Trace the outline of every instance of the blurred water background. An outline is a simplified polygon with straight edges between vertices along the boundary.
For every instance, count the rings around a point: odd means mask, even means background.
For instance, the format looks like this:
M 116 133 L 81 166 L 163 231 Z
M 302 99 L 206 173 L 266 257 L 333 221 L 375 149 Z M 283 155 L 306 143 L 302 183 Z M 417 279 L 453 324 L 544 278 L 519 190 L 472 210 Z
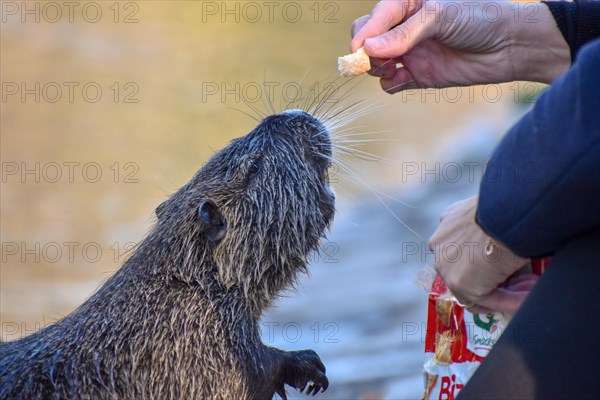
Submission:
M 278 111 L 293 97 L 308 97 L 342 82 L 336 79 L 337 56 L 348 53 L 350 22 L 371 10 L 374 1 L 340 1 L 254 2 L 168 1 L 106 2 L 3 2 L 0 46 L 2 87 L 0 152 L 2 168 L 0 224 L 2 255 L 0 274 L 0 312 L 2 340 L 15 340 L 67 315 L 119 267 L 130 245 L 140 240 L 152 225 L 155 206 L 186 182 L 217 148 L 250 131 L 257 122 L 247 116 L 253 107 L 265 113 L 266 87 Z M 371 111 L 350 124 L 356 139 L 378 139 L 359 148 L 376 156 L 374 161 L 345 156 L 358 178 L 334 169 L 332 176 L 337 193 L 337 212 L 333 229 L 320 254 L 312 257 L 311 277 L 302 278 L 298 291 L 287 293 L 262 320 L 264 342 L 286 349 L 314 348 L 326 364 L 331 386 L 321 399 L 404 399 L 421 397 L 426 294 L 412 282 L 420 268 L 430 262 L 425 244 L 445 206 L 476 193 L 483 165 L 499 138 L 527 107 L 541 87 L 523 83 L 444 90 L 412 91 L 391 96 L 381 92 L 376 78 L 358 79 L 351 99 L 364 99 Z M 333 96 L 334 106 L 349 106 L 353 100 Z

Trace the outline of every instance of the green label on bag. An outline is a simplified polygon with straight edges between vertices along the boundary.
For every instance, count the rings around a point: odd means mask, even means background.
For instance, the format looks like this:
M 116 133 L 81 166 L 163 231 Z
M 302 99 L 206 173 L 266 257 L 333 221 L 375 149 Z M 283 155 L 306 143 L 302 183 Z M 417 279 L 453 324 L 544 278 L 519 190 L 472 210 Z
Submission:
M 467 348 L 475 354 L 481 357 L 485 357 L 496 343 L 502 332 L 503 327 L 499 320 L 499 317 L 495 313 L 479 314 L 473 314 L 465 310 L 464 315 L 464 319 L 467 336 Z
M 485 321 L 480 317 L 484 314 L 473 314 L 473 320 L 476 326 L 477 326 L 487 331 L 491 331 L 493 326 L 499 321 L 494 318 L 494 313 L 487 313 L 484 317 L 488 320 L 486 321 Z

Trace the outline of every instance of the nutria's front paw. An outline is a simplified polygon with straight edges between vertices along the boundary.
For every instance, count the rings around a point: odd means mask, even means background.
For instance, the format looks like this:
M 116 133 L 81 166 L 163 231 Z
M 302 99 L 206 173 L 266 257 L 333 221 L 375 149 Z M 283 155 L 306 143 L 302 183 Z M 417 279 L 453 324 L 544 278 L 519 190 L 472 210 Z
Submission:
M 329 383 L 325 374 L 326 370 L 317 353 L 312 350 L 291 351 L 285 354 L 284 377 L 284 383 L 289 385 L 302 392 L 308 387 L 306 390 L 307 395 L 315 395 L 320 391 L 324 392 L 328 387 Z

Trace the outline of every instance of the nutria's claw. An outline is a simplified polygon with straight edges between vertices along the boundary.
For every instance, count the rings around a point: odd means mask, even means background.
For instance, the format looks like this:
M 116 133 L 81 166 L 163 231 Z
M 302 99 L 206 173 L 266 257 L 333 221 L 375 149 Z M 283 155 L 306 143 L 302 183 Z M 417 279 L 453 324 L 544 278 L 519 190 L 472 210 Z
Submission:
M 287 353 L 285 370 L 286 372 L 284 382 L 302 392 L 308 387 L 305 394 L 315 396 L 319 391 L 324 392 L 328 387 L 329 383 L 325 374 L 326 370 L 317 353 L 312 350 L 304 350 L 300 351 L 295 351 Z
M 288 400 L 284 385 L 282 383 L 281 386 L 276 389 L 276 393 L 280 396 L 282 400 Z
M 306 395 L 310 395 L 315 396 L 319 391 L 320 389 L 322 393 L 323 392 L 326 390 L 326 387 L 322 387 L 319 385 L 311 384 L 308 389 L 306 393 Z

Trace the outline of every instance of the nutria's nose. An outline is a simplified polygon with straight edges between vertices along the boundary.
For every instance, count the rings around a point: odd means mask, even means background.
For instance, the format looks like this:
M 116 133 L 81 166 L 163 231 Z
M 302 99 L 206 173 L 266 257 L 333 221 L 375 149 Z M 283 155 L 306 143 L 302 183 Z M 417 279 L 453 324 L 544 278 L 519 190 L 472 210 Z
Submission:
M 302 110 L 287 110 L 280 115 L 290 119 L 290 125 L 296 127 L 295 133 L 302 135 L 303 141 L 309 153 L 311 159 L 320 172 L 326 178 L 326 172 L 331 160 L 332 152 L 332 142 L 329 130 L 320 120 L 309 113 Z
M 302 110 L 295 109 L 291 110 L 287 110 L 279 114 L 268 116 L 263 120 L 263 124 L 269 125 L 273 124 L 284 129 L 276 129 L 275 132 L 278 132 L 281 136 L 294 142 L 300 139 L 304 145 L 312 159 L 317 163 L 320 168 L 326 168 L 332 155 L 332 141 L 330 133 L 325 124 L 309 113 Z
M 305 116 L 312 117 L 310 114 L 303 110 L 299 109 L 288 109 L 290 110 L 286 110 L 281 113 L 282 115 L 295 116 Z
M 297 109 L 290 109 L 292 110 L 287 110 L 281 113 L 280 115 L 297 120 L 306 120 L 307 123 L 316 124 L 320 124 L 319 120 L 309 113 L 303 110 Z
M 281 113 L 282 116 L 286 116 L 298 121 L 303 127 L 303 133 L 307 134 L 309 140 L 316 140 L 318 144 L 326 144 L 330 143 L 330 135 L 328 130 L 324 124 L 318 119 L 309 113 L 299 109 L 293 109 L 291 110 L 287 110 Z

